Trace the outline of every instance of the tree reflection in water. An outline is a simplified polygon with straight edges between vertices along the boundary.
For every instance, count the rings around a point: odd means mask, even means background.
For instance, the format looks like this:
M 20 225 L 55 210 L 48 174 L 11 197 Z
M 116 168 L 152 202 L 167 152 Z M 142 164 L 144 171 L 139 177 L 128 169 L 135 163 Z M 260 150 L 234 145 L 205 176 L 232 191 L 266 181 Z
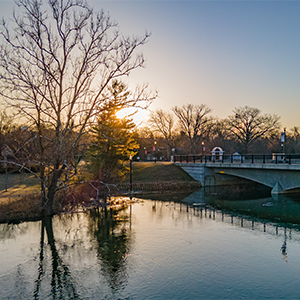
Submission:
M 35 282 L 34 299 L 40 299 L 40 290 L 43 279 L 45 275 L 45 271 L 44 267 L 45 263 L 44 258 L 44 246 L 45 230 L 46 232 L 49 246 L 51 251 L 52 263 L 51 288 L 51 295 L 53 299 L 78 299 L 80 298 L 76 291 L 76 287 L 75 282 L 72 278 L 70 273 L 69 268 L 63 261 L 60 257 L 56 247 L 55 242 L 52 223 L 52 217 L 47 217 L 42 220 L 41 233 L 39 262 L 38 277 Z
M 128 280 L 127 265 L 127 257 L 132 244 L 132 234 L 130 228 L 130 216 L 123 211 L 115 212 L 111 210 L 109 211 L 96 209 L 90 211 L 89 218 L 89 227 L 90 233 L 97 243 L 97 253 L 103 276 L 105 277 L 111 289 L 113 294 L 117 293 L 125 288 Z
M 198 193 L 190 202 L 160 201 L 155 197 L 152 202 L 147 200 L 133 205 L 134 219 L 134 230 L 130 229 L 130 208 L 115 213 L 103 210 L 93 210 L 82 213 L 67 214 L 37 222 L 25 223 L 17 225 L 0 225 L 0 250 L 2 258 L 0 275 L 1 299 L 71 299 L 75 298 L 94 299 L 116 299 L 134 296 L 138 298 L 161 298 L 159 292 L 171 293 L 176 292 L 173 296 L 194 298 L 209 286 L 211 277 L 206 278 L 206 272 L 218 277 L 217 282 L 227 281 L 228 272 L 238 280 L 241 269 L 249 268 L 245 274 L 242 289 L 251 294 L 251 286 L 260 284 L 259 279 L 268 276 L 273 283 L 276 270 L 282 268 L 283 277 L 269 287 L 275 289 L 282 282 L 280 289 L 289 284 L 287 277 L 298 277 L 297 252 L 300 242 L 300 224 L 276 222 L 277 212 L 282 209 L 282 214 L 294 220 L 299 213 L 299 204 L 287 199 L 280 199 L 272 206 L 262 206 L 273 199 L 267 198 L 238 201 L 202 198 Z M 247 281 L 249 274 L 259 274 L 263 272 L 263 277 L 250 276 L 252 284 Z M 229 298 L 227 291 L 218 294 L 218 298 Z M 208 255 L 199 258 L 199 249 Z M 197 271 L 203 284 L 194 275 Z M 275 216 L 272 220 L 260 216 Z M 289 263 L 283 266 L 282 262 L 288 259 Z M 201 276 L 201 271 L 205 270 L 205 276 Z M 209 298 L 208 291 L 203 298 Z M 183 279 L 182 273 L 189 274 Z M 136 239 L 140 239 L 134 248 Z M 216 266 L 220 272 L 214 272 Z M 262 288 L 257 292 L 264 293 Z M 253 258 L 257 264 L 252 264 Z M 148 276 L 150 270 L 153 276 Z M 149 233 L 154 234 L 152 239 Z M 133 252 L 133 257 L 128 256 Z

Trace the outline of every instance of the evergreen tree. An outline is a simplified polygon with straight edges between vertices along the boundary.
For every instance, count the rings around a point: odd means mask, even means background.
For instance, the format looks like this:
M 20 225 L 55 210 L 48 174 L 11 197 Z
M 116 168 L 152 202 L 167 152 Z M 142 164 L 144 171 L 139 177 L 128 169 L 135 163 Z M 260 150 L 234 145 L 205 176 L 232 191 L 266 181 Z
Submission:
M 123 177 L 124 177 L 128 169 L 126 165 L 131 155 L 136 153 L 137 148 L 139 147 L 136 140 L 137 138 L 137 134 L 135 130 L 135 125 L 130 115 L 121 119 L 116 114 L 125 107 L 124 105 L 126 98 L 130 95 L 125 84 L 118 81 L 114 81 L 110 89 L 111 97 L 109 99 L 105 108 L 99 116 L 97 121 L 97 125 L 93 127 L 94 142 L 89 149 L 89 154 L 90 168 L 96 178 L 107 183 L 114 182 Z

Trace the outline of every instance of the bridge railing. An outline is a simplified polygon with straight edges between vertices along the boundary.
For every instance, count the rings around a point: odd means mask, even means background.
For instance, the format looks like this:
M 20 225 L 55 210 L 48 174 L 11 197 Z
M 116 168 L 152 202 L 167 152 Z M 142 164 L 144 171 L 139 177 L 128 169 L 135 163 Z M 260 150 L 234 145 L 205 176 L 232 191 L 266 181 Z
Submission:
M 175 163 L 181 162 L 192 163 L 251 163 L 274 164 L 300 164 L 300 154 L 237 154 L 224 154 L 222 155 L 174 155 L 173 159 Z

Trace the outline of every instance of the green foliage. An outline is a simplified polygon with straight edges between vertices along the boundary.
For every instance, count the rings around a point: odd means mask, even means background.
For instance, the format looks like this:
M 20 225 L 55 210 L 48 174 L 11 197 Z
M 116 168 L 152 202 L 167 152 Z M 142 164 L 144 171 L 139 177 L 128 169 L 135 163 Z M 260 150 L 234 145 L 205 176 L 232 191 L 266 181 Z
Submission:
M 117 117 L 117 113 L 123 108 L 129 93 L 126 86 L 122 83 L 114 80 L 110 90 L 112 96 L 110 101 L 107 101 L 107 104 L 100 115 L 98 116 L 97 125 L 93 127 L 93 134 L 94 140 L 92 144 L 89 148 L 88 154 L 90 170 L 93 172 L 96 178 L 105 182 L 114 182 L 124 177 L 128 169 L 123 162 L 129 161 L 130 155 L 135 155 L 139 146 L 136 141 L 137 137 L 135 130 L 135 124 L 129 116 L 122 119 Z

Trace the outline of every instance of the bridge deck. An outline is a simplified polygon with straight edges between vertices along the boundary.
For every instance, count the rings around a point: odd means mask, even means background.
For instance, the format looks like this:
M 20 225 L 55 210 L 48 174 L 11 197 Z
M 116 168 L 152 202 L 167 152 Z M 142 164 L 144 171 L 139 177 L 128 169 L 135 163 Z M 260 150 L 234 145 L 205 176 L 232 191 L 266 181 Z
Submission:
M 175 164 L 181 167 L 188 167 L 186 166 L 195 167 L 199 167 L 201 166 L 209 168 L 228 168 L 249 169 L 258 169 L 279 170 L 300 170 L 300 164 L 287 164 L 261 163 L 254 163 L 246 162 L 240 163 L 236 162 L 230 163 L 232 162 L 208 162 L 204 163 L 198 162 L 193 163 L 189 162 L 176 162 Z

